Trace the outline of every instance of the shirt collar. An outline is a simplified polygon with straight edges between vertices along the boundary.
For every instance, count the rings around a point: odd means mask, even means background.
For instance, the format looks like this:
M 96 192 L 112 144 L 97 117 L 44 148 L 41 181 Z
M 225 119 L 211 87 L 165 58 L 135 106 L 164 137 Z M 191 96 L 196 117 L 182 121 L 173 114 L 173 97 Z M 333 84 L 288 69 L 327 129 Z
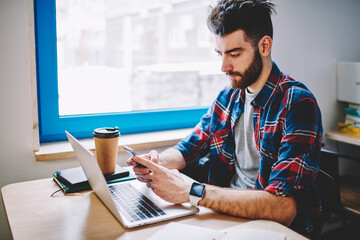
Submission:
M 263 87 L 259 92 L 251 104 L 260 106 L 261 108 L 265 108 L 269 101 L 271 99 L 275 92 L 275 90 L 278 84 L 279 84 L 281 72 L 280 71 L 276 64 L 273 61 L 273 64 L 271 72 L 268 78 L 268 79 Z

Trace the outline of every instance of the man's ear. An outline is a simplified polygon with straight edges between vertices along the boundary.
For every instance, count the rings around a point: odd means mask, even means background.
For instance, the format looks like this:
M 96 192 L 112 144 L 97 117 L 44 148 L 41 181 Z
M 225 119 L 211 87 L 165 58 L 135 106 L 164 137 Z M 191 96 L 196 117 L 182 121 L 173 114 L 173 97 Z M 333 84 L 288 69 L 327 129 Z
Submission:
M 259 52 L 262 57 L 266 57 L 271 53 L 272 45 L 272 38 L 269 36 L 266 35 L 262 37 L 259 42 L 258 45 Z

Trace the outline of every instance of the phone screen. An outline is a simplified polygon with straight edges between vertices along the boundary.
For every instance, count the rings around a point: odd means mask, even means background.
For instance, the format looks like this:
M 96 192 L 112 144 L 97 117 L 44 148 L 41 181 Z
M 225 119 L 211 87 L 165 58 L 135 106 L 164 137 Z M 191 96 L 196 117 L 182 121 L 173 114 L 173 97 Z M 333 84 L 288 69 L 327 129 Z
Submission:
M 135 151 L 131 148 L 125 145 L 123 147 L 128 153 L 131 157 L 135 156 L 137 155 Z M 144 168 L 145 168 L 147 167 L 139 163 L 137 163 L 137 167 Z

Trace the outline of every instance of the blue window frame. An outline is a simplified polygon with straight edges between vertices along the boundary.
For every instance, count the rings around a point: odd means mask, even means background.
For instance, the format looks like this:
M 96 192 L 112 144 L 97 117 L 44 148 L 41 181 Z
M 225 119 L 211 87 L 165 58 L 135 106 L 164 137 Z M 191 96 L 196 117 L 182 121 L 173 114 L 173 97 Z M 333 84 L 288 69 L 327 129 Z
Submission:
M 118 126 L 120 130 L 121 134 L 126 134 L 155 131 L 193 127 L 207 110 L 206 107 L 173 109 L 150 111 L 139 111 L 112 113 L 60 116 L 59 111 L 57 65 L 56 20 L 56 8 L 55 0 L 34 0 L 36 49 L 37 73 L 38 106 L 40 142 L 45 142 L 66 140 L 65 129 L 78 138 L 87 138 L 92 137 L 93 129 L 100 127 L 111 126 Z

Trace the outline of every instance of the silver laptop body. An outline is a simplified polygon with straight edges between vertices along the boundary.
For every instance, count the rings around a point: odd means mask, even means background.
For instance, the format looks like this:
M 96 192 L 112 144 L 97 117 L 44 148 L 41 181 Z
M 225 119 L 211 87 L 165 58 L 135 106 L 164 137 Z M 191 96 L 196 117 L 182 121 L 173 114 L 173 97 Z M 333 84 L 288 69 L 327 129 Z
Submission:
M 125 228 L 131 228 L 135 227 L 159 222 L 197 213 L 199 211 L 197 207 L 188 204 L 175 205 L 165 201 L 153 193 L 154 192 L 145 185 L 147 184 L 134 180 L 111 184 L 107 184 L 94 155 L 88 150 L 81 145 L 79 141 L 66 131 L 65 131 L 69 141 L 76 154 L 78 160 L 87 178 L 92 189 L 100 199 Z M 119 187 L 131 188 L 135 187 L 139 192 L 145 196 L 144 198 L 147 202 L 151 202 L 157 206 L 150 209 L 152 209 L 157 207 L 164 212 L 159 214 L 155 213 L 151 217 L 142 219 L 143 218 L 136 219 L 132 218 L 129 213 L 129 208 L 122 203 L 120 205 L 119 201 L 122 197 L 115 196 L 112 189 L 118 188 Z M 129 186 L 116 186 L 121 184 L 125 184 Z M 125 195 L 127 190 L 121 190 Z

